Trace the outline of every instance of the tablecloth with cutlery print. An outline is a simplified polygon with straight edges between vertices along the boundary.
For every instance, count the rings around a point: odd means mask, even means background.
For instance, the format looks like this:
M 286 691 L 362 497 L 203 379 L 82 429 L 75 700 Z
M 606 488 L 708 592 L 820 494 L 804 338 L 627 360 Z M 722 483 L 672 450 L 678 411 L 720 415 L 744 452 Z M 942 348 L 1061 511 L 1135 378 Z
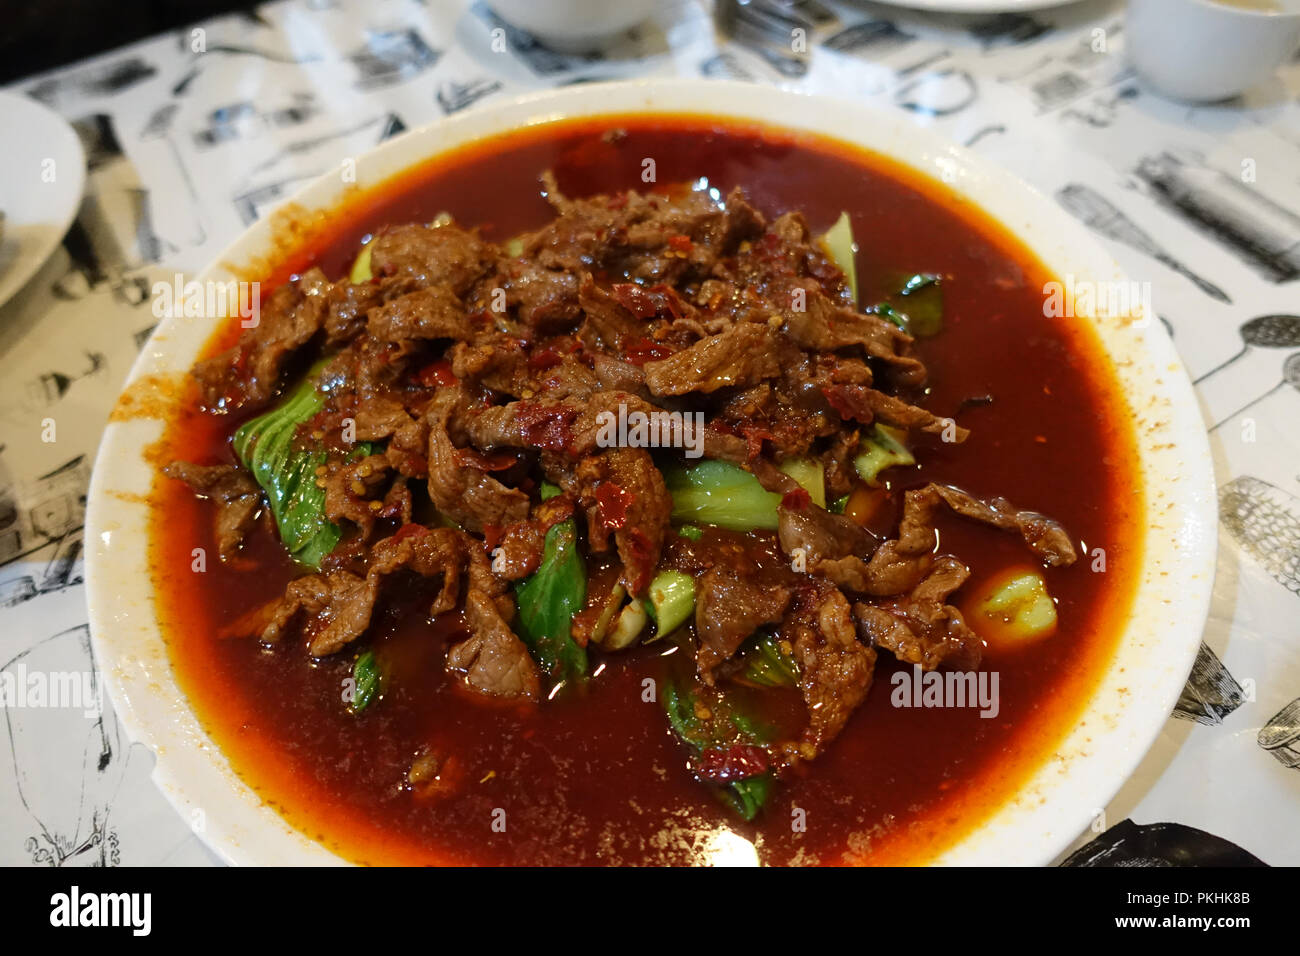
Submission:
M 792 23 L 785 37 L 767 31 L 751 9 L 730 7 L 729 32 L 719 31 L 710 2 L 664 2 L 654 18 L 593 55 L 560 54 L 500 21 L 481 0 L 286 0 L 154 38 L 9 87 L 51 107 L 76 125 L 88 152 L 88 189 L 78 220 L 51 261 L 0 313 L 0 676 L 17 688 L 31 673 L 85 673 L 88 694 L 97 687 L 82 585 L 82 528 L 89 471 L 100 432 L 129 366 L 152 328 L 151 285 L 200 269 L 248 225 L 306 181 L 407 128 L 529 90 L 592 80 L 652 76 L 720 77 L 835 94 L 901 113 L 1015 171 L 1092 229 L 1132 276 L 1152 283 L 1154 305 L 1195 380 L 1215 453 L 1222 536 L 1211 616 L 1192 677 L 1152 752 L 1068 858 L 1072 864 L 1165 859 L 1178 852 L 1300 865 L 1300 379 L 1300 61 L 1237 103 L 1195 108 L 1163 100 L 1144 88 L 1124 62 L 1123 7 L 1100 0 L 1034 13 L 959 17 L 829 0 L 771 0 Z M 152 755 L 126 738 L 111 710 L 30 707 L 11 694 L 5 698 L 0 768 L 0 863 L 42 865 L 212 864 L 217 862 L 150 782 Z M 58 423 L 54 442 L 42 423 Z

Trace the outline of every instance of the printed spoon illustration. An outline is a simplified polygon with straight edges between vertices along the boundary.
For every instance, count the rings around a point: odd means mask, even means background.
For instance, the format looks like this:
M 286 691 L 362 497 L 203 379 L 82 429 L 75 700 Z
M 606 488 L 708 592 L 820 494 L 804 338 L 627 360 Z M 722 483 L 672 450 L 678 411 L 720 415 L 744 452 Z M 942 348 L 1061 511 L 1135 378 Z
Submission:
M 1288 385 L 1300 391 L 1300 351 L 1287 356 L 1283 366 L 1282 381 L 1266 392 L 1222 419 L 1209 429 L 1212 432 L 1231 419 L 1271 396 Z
M 1221 302 L 1230 303 L 1231 299 L 1222 289 L 1193 272 L 1157 244 L 1150 236 L 1106 198 L 1088 186 L 1072 183 L 1058 190 L 1056 197 L 1064 208 L 1087 226 L 1101 234 L 1149 256 L 1192 282 L 1205 293 Z
M 1246 355 L 1252 347 L 1263 348 L 1293 348 L 1300 347 L 1300 316 L 1285 314 L 1261 316 L 1251 319 L 1242 325 L 1239 331 L 1244 344 L 1241 350 L 1230 358 L 1195 379 L 1193 384 L 1199 384 L 1209 377 L 1233 364 Z

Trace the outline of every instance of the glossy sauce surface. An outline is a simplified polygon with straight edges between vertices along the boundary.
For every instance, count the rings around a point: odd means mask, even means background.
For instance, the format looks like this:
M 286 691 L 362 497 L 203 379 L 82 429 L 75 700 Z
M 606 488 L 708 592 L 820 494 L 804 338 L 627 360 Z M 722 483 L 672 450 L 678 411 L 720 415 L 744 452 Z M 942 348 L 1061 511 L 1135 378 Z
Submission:
M 386 603 L 368 637 L 395 664 L 383 701 L 359 715 L 349 714 L 341 696 L 355 653 L 312 663 L 297 641 L 270 648 L 220 635 L 240 614 L 279 595 L 296 570 L 272 536 L 260 530 L 236 563 L 190 572 L 193 547 L 215 552 L 207 507 L 180 484 L 160 479 L 155 492 L 154 564 L 164 625 L 179 676 L 201 719 L 241 776 L 304 832 L 358 862 L 576 863 L 921 861 L 949 844 L 1005 799 L 1066 729 L 1106 661 L 1127 613 L 1138 542 L 1132 441 L 1122 404 L 1108 397 L 1109 373 L 1089 331 L 1042 315 L 1044 269 L 999 227 L 938 193 L 940 187 L 842 144 L 686 117 L 630 118 L 533 128 L 441 157 L 343 208 L 325 247 L 294 257 L 296 269 L 314 260 L 333 278 L 343 274 L 362 237 L 384 223 L 427 220 L 444 211 L 499 243 L 550 218 L 536 176 L 550 167 L 568 195 L 646 188 L 643 160 L 653 158 L 658 184 L 706 179 L 723 193 L 740 184 L 765 215 L 801 208 L 817 233 L 848 209 L 860 248 L 858 274 L 864 304 L 884 298 L 900 273 L 944 274 L 945 331 L 918 346 L 931 375 L 927 407 L 973 430 L 964 445 L 919 442 L 919 468 L 892 472 L 895 491 L 937 480 L 1051 515 L 1067 528 L 1085 556 L 1073 567 L 1044 571 L 1061 623 L 1052 639 L 1014 653 L 989 651 L 981 668 L 998 674 L 999 713 L 987 720 L 975 709 L 892 707 L 892 660 L 882 652 L 871 694 L 826 754 L 780 786 L 758 821 L 741 824 L 692 780 L 658 701 L 646 701 L 646 685 L 690 664 L 662 643 L 595 660 L 599 669 L 583 694 L 526 708 L 495 706 L 467 697 L 442 673 L 446 646 L 459 632 L 457 619 L 426 620 L 428 597 L 416 590 Z M 1018 538 L 946 516 L 940 522 L 941 548 L 960 557 L 974 572 L 956 602 L 1007 566 L 1035 563 Z M 173 423 L 162 458 L 233 462 L 227 438 L 237 423 L 187 411 Z M 446 786 L 416 795 L 404 781 L 421 747 L 452 755 Z M 1088 554 L 1104 548 L 1109 572 L 1094 573 Z

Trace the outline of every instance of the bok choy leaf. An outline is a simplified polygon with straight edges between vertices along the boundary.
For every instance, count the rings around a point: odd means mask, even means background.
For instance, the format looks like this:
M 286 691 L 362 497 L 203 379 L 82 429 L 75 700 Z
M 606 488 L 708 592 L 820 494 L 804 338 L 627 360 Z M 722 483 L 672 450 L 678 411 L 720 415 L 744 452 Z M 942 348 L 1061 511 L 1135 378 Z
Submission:
M 562 680 L 583 678 L 587 670 L 587 651 L 575 642 L 571 633 L 573 615 L 582 609 L 586 601 L 587 579 L 585 563 L 578 549 L 576 522 L 570 518 L 555 525 L 547 532 L 541 564 L 535 572 L 516 586 L 519 634 L 536 662 L 551 676 Z
M 712 525 L 738 531 L 758 529 L 775 530 L 778 526 L 777 510 L 783 496 L 765 490 L 753 474 L 734 464 L 717 460 L 705 460 L 690 466 L 674 465 L 664 469 L 665 482 L 673 501 L 672 520 L 677 523 Z M 809 492 L 811 500 L 821 506 L 825 504 L 824 469 L 820 461 L 813 459 L 792 459 L 781 463 L 780 468 Z
M 326 452 L 322 446 L 306 446 L 295 440 L 300 427 L 317 415 L 324 405 L 324 395 L 315 387 L 318 376 L 325 363 L 324 359 L 311 368 L 302 382 L 286 394 L 273 409 L 240 425 L 233 438 L 234 449 L 239 459 L 264 490 L 282 542 L 295 560 L 317 570 L 322 559 L 334 549 L 341 537 L 341 529 L 324 516 L 325 490 L 316 484 L 316 469 L 326 463 Z
M 855 260 L 858 247 L 854 240 L 850 218 L 847 212 L 843 212 L 834 224 L 820 239 L 825 250 L 844 275 L 855 303 L 858 301 L 858 289 Z
M 721 692 L 712 692 L 706 702 L 698 689 L 682 689 L 671 679 L 664 687 L 663 704 L 673 731 L 693 752 L 694 762 L 701 768 L 710 762 L 710 758 L 720 758 L 725 762 L 737 750 L 759 751 L 770 741 L 770 734 L 736 706 L 729 696 Z M 720 785 L 702 777 L 720 799 L 746 821 L 754 820 L 770 795 L 775 782 L 764 757 L 761 771 L 729 780 Z

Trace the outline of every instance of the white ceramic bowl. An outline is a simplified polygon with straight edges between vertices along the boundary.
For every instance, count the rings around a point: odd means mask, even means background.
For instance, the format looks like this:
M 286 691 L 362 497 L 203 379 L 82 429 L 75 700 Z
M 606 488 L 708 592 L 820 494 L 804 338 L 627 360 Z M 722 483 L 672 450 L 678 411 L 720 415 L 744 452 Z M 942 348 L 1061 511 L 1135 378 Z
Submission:
M 488 0 L 489 6 L 505 21 L 529 33 L 552 49 L 561 52 L 586 52 L 597 49 L 620 33 L 647 19 L 658 6 L 657 0 Z
M 1135 768 L 1173 709 L 1198 647 L 1211 593 L 1217 530 L 1215 496 L 1207 438 L 1185 372 L 1159 323 L 1099 315 L 1093 321 L 1131 405 L 1145 487 L 1145 557 L 1131 618 L 1108 670 L 1058 751 L 993 816 L 942 855 L 940 862 L 970 864 L 1044 864 L 1084 829 Z M 201 808 L 205 841 L 229 862 L 286 864 L 339 862 L 339 858 L 294 830 L 240 781 L 203 730 L 176 683 L 156 621 L 147 561 L 147 503 L 154 472 L 142 453 L 162 432 L 161 420 L 134 419 L 109 424 L 93 473 L 87 524 L 89 614 L 94 642 L 119 719 L 131 736 L 157 752 L 155 781 L 188 820 Z M 706 113 L 828 135 L 866 147 L 941 180 L 957 201 L 975 203 L 1011 229 L 1055 275 L 1082 281 L 1125 281 L 1117 266 L 1087 231 L 1040 194 L 1005 172 L 893 115 L 877 114 L 854 104 L 732 83 L 647 81 L 568 88 L 466 112 L 385 143 L 357 162 L 357 187 L 346 187 L 339 175 L 327 175 L 302 191 L 294 202 L 305 210 L 330 210 L 350 188 L 370 187 L 432 155 L 492 134 L 568 117 L 647 112 Z M 130 382 L 156 398 L 170 393 L 155 383 L 179 380 L 213 331 L 211 322 L 168 319 L 159 326 L 131 372 Z M 198 279 L 222 281 L 235 277 L 230 265 L 263 262 L 277 247 L 276 216 L 255 223 Z
M 1210 102 L 1233 97 L 1261 83 L 1274 73 L 1300 47 L 1300 0 L 1272 0 L 1275 10 L 1254 9 L 1212 0 L 1129 0 L 1125 23 L 1124 42 L 1127 56 L 1141 77 L 1166 96 L 1191 102 Z

